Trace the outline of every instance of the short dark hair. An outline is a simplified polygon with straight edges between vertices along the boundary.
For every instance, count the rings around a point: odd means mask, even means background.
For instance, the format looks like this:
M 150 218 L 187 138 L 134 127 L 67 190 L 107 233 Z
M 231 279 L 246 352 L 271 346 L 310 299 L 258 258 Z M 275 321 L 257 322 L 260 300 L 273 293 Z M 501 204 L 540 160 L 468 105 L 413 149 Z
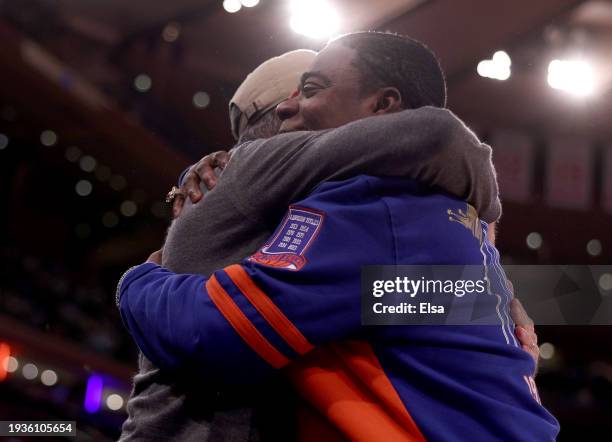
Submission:
M 397 34 L 371 31 L 346 34 L 330 42 L 330 44 L 338 43 L 355 50 L 356 54 L 353 63 L 360 73 L 361 79 L 362 93 L 367 93 L 382 87 L 394 87 L 398 89 L 402 98 L 402 108 L 417 108 L 428 105 L 442 108 L 446 106 L 446 83 L 439 61 L 433 52 L 422 43 L 412 38 Z

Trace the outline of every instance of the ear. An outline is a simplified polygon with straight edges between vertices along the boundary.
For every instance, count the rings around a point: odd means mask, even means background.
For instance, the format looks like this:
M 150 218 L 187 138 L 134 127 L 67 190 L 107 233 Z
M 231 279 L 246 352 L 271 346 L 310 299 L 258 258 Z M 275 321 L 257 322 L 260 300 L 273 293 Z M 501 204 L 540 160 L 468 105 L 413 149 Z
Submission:
M 383 114 L 397 112 L 403 109 L 402 103 L 402 99 L 401 94 L 397 88 L 393 87 L 387 87 L 379 89 L 376 93 L 376 99 L 375 106 L 373 110 L 375 114 Z

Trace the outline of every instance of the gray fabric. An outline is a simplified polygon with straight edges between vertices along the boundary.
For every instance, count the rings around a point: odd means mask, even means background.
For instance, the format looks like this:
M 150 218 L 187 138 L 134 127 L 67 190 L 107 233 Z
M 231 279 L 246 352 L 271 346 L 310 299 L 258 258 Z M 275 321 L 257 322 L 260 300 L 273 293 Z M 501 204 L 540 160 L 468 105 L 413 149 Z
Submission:
M 216 407 L 218 392 L 199 388 L 196 394 L 193 382 L 178 383 L 156 367 L 143 355 L 139 353 L 139 373 L 133 378 L 133 389 L 127 404 L 128 417 L 123 426 L 120 441 L 162 441 L 255 442 L 260 440 L 258 429 L 251 425 L 252 412 L 250 408 L 235 406 L 228 410 L 221 410 Z M 210 192 L 197 206 L 187 200 L 180 218 L 171 225 L 164 248 L 169 246 L 173 250 L 178 250 L 182 247 L 192 250 L 190 238 L 194 225 L 199 225 L 204 218 L 212 231 L 216 231 L 215 240 L 228 244 L 229 238 L 234 238 L 236 246 L 217 251 L 216 259 L 200 259 L 208 255 L 207 248 L 215 248 L 210 241 L 202 242 L 196 259 L 188 266 L 163 263 L 170 270 L 183 273 L 205 273 L 199 269 L 217 269 L 238 261 L 258 248 L 271 234 L 257 225 L 245 224 L 242 216 L 221 193 Z M 210 207 L 225 215 L 212 218 L 201 207 Z M 188 399 L 197 400 L 200 407 L 195 404 L 187 405 Z
M 169 380 L 140 353 L 139 358 L 139 372 L 134 378 L 134 385 L 132 393 L 127 405 L 129 417 L 123 425 L 121 439 L 123 441 L 166 441 L 173 439 L 185 441 L 207 440 L 210 432 L 210 427 L 207 423 L 211 418 L 213 413 L 199 418 L 186 414 L 186 393 L 180 391 L 173 381 Z M 178 420 L 173 417 L 179 414 L 186 418 Z
M 446 109 L 424 107 L 417 110 L 409 110 L 388 115 L 372 117 L 353 122 L 336 129 L 316 132 L 298 132 L 282 134 L 267 140 L 257 140 L 244 144 L 234 153 L 221 179 L 229 189 L 224 191 L 247 219 L 265 222 L 271 218 L 275 220 L 287 208 L 282 203 L 300 200 L 307 195 L 322 181 L 344 179 L 360 174 L 411 177 L 430 185 L 439 187 L 449 193 L 467 201 L 474 206 L 482 219 L 488 222 L 496 221 L 501 215 L 501 206 L 490 146 L 482 143 L 456 116 Z
M 193 382 L 182 383 L 162 372 L 140 353 L 139 358 L 139 372 L 134 378 L 133 390 L 127 406 L 129 416 L 123 425 L 120 441 L 181 441 L 194 442 L 198 441 L 221 442 L 256 442 L 258 439 L 256 431 L 251 436 L 251 425 L 252 409 L 238 406 L 223 411 L 219 403 L 219 395 L 217 391 L 194 386 Z
M 492 221 L 500 217 L 501 211 L 495 174 L 491 161 L 491 149 L 478 141 L 474 134 L 448 110 L 427 107 L 358 121 L 336 129 L 318 132 L 295 132 L 243 144 L 236 149 L 217 185 L 195 206 L 187 199 L 180 217 L 170 225 L 164 248 L 162 265 L 175 272 L 210 275 L 213 271 L 234 263 L 253 253 L 267 240 L 289 204 L 306 196 L 322 181 L 338 180 L 361 174 L 413 177 L 440 188 L 473 204 L 485 220 Z M 129 417 L 123 427 L 122 440 L 214 440 L 258 440 L 257 427 L 249 430 L 251 415 L 248 409 L 238 407 L 229 410 L 206 413 L 185 406 L 186 398 L 194 394 L 189 388 L 181 389 L 142 356 L 139 373 L 134 379 L 134 391 L 128 402 Z M 213 396 L 199 395 L 198 400 L 204 409 L 215 403 Z

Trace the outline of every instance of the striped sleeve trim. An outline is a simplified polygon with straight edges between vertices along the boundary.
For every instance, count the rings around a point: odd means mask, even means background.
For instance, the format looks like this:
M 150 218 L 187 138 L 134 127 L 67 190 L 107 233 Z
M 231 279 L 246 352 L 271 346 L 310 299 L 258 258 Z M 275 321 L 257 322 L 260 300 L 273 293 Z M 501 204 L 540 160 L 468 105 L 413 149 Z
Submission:
M 274 368 L 281 368 L 289 363 L 289 359 L 277 350 L 257 329 L 247 317 L 240 309 L 219 283 L 214 274 L 206 284 L 206 289 L 211 299 L 218 309 L 243 340 L 250 347 L 263 359 Z
M 297 354 L 302 355 L 312 350 L 314 347 L 298 329 L 273 302 L 253 281 L 241 265 L 232 265 L 224 269 L 224 270 L 236 286 L 274 330 L 280 336 L 284 339 L 287 343 Z

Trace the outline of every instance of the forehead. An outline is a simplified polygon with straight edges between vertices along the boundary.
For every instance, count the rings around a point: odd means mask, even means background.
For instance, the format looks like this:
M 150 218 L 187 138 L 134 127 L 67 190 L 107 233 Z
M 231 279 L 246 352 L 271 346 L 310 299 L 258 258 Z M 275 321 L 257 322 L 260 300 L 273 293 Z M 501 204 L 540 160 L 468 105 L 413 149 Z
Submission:
M 356 68 L 352 63 L 356 51 L 341 44 L 330 44 L 318 53 L 313 62 L 309 71 L 319 73 L 325 76 L 334 82 L 339 81 L 346 81 L 352 79 L 357 79 L 358 72 Z

